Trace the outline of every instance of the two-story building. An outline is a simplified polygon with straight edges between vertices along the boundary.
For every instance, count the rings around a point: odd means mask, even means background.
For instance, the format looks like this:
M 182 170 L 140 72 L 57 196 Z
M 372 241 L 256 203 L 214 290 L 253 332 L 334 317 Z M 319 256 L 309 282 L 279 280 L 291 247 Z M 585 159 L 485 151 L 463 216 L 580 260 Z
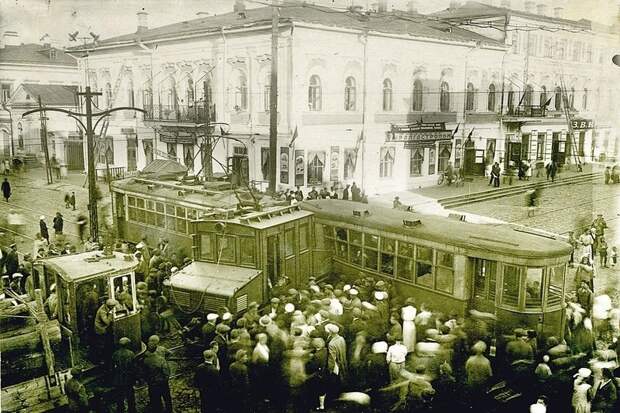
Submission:
M 0 44 L 0 82 L 2 106 L 0 113 L 0 149 L 2 156 L 7 158 L 17 156 L 42 161 L 41 118 L 35 114 L 23 119 L 21 113 L 38 106 L 39 96 L 42 104 L 49 107 L 76 108 L 78 104 L 75 94 L 80 83 L 76 59 L 48 43 L 42 44 L 21 44 L 17 32 L 5 31 Z M 55 156 L 59 163 L 66 163 L 75 169 L 83 170 L 82 138 L 75 121 L 65 116 L 47 115 L 46 123 L 50 156 Z
M 422 15 L 400 12 L 365 12 L 355 9 L 344 12 L 308 4 L 280 7 L 278 34 L 278 182 L 281 187 L 342 185 L 355 181 L 370 194 L 434 183 L 438 174 L 451 162 L 459 165 L 463 156 L 462 144 L 473 129 L 486 136 L 500 135 L 496 111 L 479 112 L 478 117 L 464 125 L 466 72 L 476 71 L 478 77 L 501 84 L 500 66 L 507 47 L 492 39 L 439 21 L 430 22 Z M 144 13 L 140 13 L 137 33 L 111 38 L 71 52 L 79 58 L 87 48 L 89 56 L 80 58 L 80 68 L 92 89 L 102 90 L 103 107 L 134 104 L 144 108 L 148 115 L 123 115 L 111 120 L 105 137 L 110 165 L 141 169 L 151 158 L 166 157 L 184 163 L 192 173 L 202 175 L 210 153 L 214 172 L 230 170 L 235 178 L 263 183 L 269 179 L 269 112 L 272 12 L 270 7 L 243 10 L 238 3 L 236 11 L 148 30 Z
M 468 74 L 467 91 L 475 93 L 470 108 L 477 109 L 475 95 L 479 96 L 478 103 L 484 104 L 484 95 L 490 96 L 501 90 L 503 96 L 497 106 L 502 130 L 497 142 L 486 141 L 486 145 L 495 145 L 506 164 L 524 159 L 546 163 L 553 159 L 562 164 L 573 164 L 600 160 L 617 156 L 619 147 L 615 144 L 620 117 L 614 108 L 620 73 L 611 61 L 618 38 L 617 28 L 606 27 L 587 20 L 571 20 L 564 18 L 562 6 L 551 7 L 549 2 L 525 1 L 523 9 L 516 9 L 510 0 L 502 0 L 500 5 L 492 5 L 493 1 L 458 3 L 434 15 L 442 20 L 492 38 L 510 48 L 501 63 L 502 80 L 499 84 L 478 79 L 473 74 Z

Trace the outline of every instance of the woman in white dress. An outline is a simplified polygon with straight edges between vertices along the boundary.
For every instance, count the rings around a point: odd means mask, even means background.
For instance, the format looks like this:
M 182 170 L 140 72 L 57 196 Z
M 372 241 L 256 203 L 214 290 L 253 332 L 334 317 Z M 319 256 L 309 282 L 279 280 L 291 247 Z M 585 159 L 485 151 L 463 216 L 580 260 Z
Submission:
M 574 413 L 591 413 L 591 403 L 590 390 L 592 386 L 588 382 L 591 375 L 591 370 L 586 368 L 581 368 L 575 376 L 573 389 L 572 404 Z

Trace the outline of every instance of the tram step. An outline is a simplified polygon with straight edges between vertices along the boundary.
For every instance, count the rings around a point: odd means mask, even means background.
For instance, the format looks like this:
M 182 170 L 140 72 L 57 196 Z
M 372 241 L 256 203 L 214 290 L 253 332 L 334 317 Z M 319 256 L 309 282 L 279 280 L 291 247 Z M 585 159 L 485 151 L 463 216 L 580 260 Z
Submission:
M 542 188 L 547 188 L 590 182 L 598 179 L 602 179 L 602 173 L 597 172 L 595 173 L 587 173 L 582 175 L 574 176 L 564 179 L 559 179 L 554 182 L 548 181 L 531 183 L 531 184 L 515 186 L 507 186 L 497 189 L 491 189 L 474 193 L 449 197 L 443 198 L 438 200 L 439 204 L 448 209 L 473 203 L 521 194 L 538 186 Z

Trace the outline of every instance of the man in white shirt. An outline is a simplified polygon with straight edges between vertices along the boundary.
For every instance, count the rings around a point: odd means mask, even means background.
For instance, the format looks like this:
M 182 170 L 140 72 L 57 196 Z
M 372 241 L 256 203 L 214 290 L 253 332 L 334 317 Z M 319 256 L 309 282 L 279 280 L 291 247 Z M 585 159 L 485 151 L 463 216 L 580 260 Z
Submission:
M 405 366 L 406 358 L 408 351 L 407 347 L 402 344 L 402 338 L 403 337 L 399 336 L 394 337 L 395 343 L 389 347 L 386 356 L 386 360 L 388 364 L 391 382 L 393 383 L 400 380 L 401 376 L 401 372 Z

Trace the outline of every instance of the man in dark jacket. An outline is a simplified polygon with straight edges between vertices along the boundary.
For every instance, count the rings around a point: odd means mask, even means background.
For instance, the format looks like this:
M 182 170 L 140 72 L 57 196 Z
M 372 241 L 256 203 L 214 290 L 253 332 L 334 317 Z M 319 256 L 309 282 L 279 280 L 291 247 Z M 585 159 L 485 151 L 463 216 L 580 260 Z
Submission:
M 64 223 L 62 215 L 60 212 L 57 212 L 56 215 L 53 220 L 53 226 L 56 235 L 62 234 L 63 232 Z
M 220 373 L 215 364 L 215 352 L 206 349 L 203 353 L 204 361 L 196 369 L 194 382 L 200 393 L 201 405 L 201 413 L 215 412 L 221 409 L 221 404 L 222 381 Z
M 592 413 L 611 413 L 617 411 L 617 398 L 618 400 L 617 387 L 612 372 L 607 368 L 602 368 L 602 375 L 601 379 L 593 393 L 592 408 Z
M 112 358 L 113 372 L 113 383 L 115 387 L 115 392 L 117 403 L 117 413 L 123 413 L 125 410 L 125 401 L 126 399 L 129 413 L 135 413 L 136 411 L 134 387 L 133 387 L 135 379 L 134 372 L 134 365 L 135 353 L 129 347 L 131 340 L 126 337 L 122 337 L 119 341 L 119 348 L 114 352 Z
M 157 351 L 157 346 L 149 340 L 143 362 L 143 369 L 144 377 L 148 385 L 150 412 L 159 413 L 163 412 L 168 413 L 173 413 L 172 402 L 168 380 L 170 375 L 170 370 L 167 361 Z M 165 402 L 162 407 L 162 400 Z
M 4 259 L 4 263 L 6 271 L 6 275 L 8 275 L 10 281 L 14 273 L 18 272 L 19 266 L 19 259 L 17 253 L 17 249 L 16 244 L 11 244 L 9 248 L 6 252 L 6 256 Z
M 40 233 L 42 238 L 46 240 L 48 245 L 50 244 L 49 238 L 49 234 L 47 225 L 45 221 L 45 216 L 41 215 L 39 223 L 40 227 Z
M 89 398 L 86 389 L 80 380 L 81 372 L 80 368 L 72 368 L 71 373 L 72 377 L 65 383 L 65 392 L 68 399 L 68 411 L 73 412 L 86 413 L 90 411 L 89 406 Z
M 10 197 L 12 193 L 10 184 L 7 178 L 6 177 L 2 183 L 1 188 L 3 195 L 4 199 L 5 197 L 6 202 L 8 202 Z
M 250 388 L 249 375 L 247 365 L 248 358 L 246 350 L 238 350 L 235 356 L 235 362 L 230 364 L 230 387 L 229 389 L 231 412 L 250 412 L 250 407 L 248 404 L 248 399 L 250 392 Z

